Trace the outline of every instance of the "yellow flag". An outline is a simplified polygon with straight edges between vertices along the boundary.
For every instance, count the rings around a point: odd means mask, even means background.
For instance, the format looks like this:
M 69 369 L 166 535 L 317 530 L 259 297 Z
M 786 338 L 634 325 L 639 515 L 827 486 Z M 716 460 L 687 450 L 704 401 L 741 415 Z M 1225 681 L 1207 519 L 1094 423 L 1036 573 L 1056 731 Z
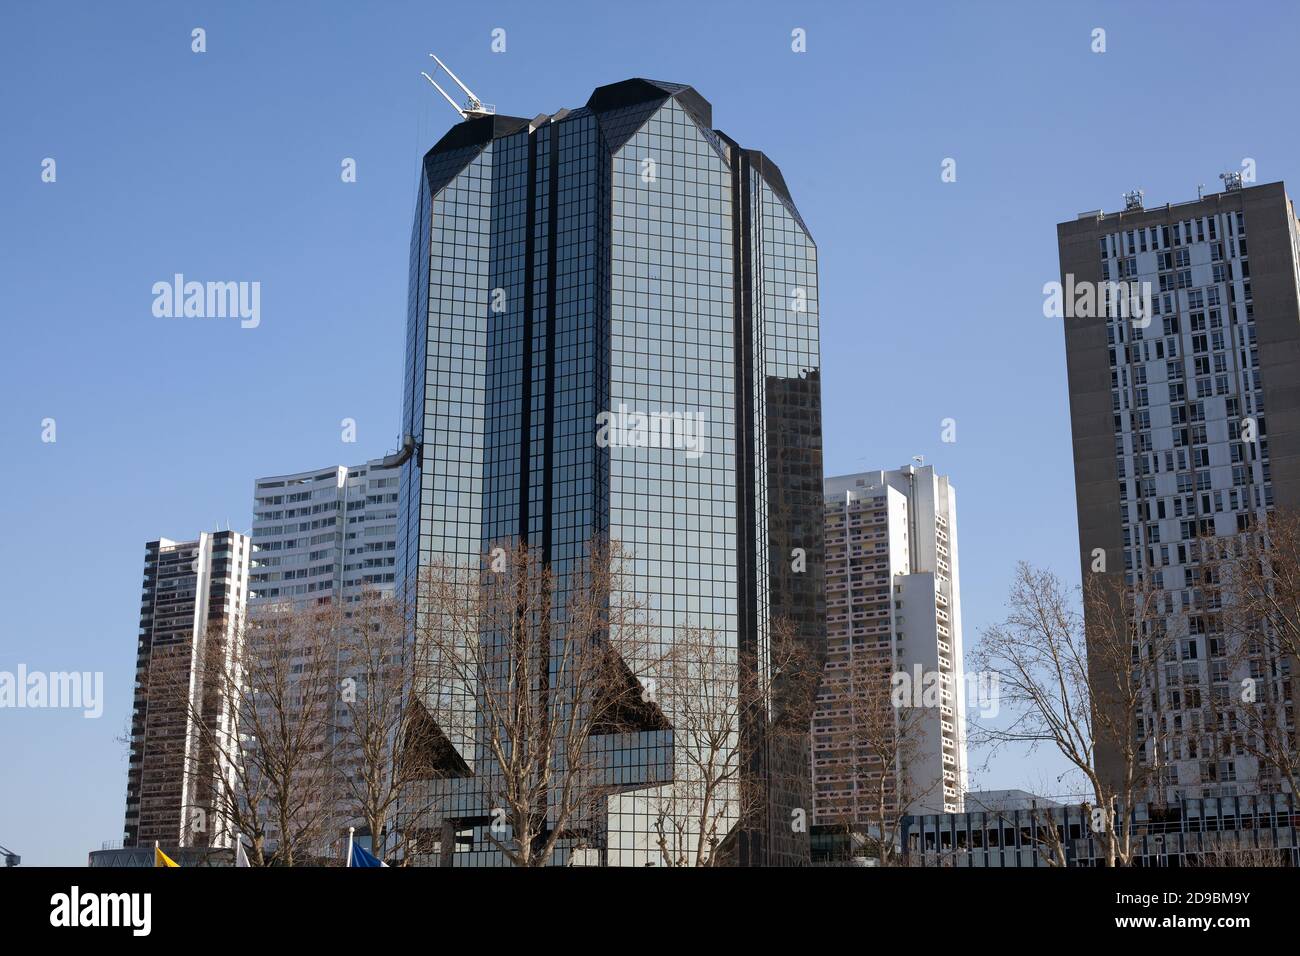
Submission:
M 155 845 L 155 867 L 179 867 L 179 865 L 170 858 L 159 848 Z

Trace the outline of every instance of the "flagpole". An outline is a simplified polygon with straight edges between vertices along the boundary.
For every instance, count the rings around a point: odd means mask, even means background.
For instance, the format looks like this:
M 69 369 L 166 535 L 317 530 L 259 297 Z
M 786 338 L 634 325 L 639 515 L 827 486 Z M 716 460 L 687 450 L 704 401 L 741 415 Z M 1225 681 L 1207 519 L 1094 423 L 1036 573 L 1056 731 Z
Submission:
M 350 868 L 351 864 L 353 841 L 354 827 L 349 827 L 348 847 L 345 865 Z

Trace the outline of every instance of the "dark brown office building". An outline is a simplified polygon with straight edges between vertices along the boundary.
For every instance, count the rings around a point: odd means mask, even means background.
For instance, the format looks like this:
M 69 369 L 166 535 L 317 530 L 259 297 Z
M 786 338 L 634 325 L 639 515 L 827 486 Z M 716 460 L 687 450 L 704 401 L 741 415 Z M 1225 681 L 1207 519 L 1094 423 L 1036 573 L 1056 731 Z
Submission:
M 1073 290 L 1138 284 L 1149 291 L 1149 314 L 1090 317 L 1065 311 L 1064 323 L 1071 411 L 1081 566 L 1087 576 L 1104 554 L 1105 573 L 1150 581 L 1164 592 L 1163 612 L 1178 649 L 1161 669 L 1156 703 L 1143 714 L 1148 739 L 1155 742 L 1153 789 L 1168 800 L 1228 797 L 1278 788 L 1268 766 L 1241 748 L 1234 689 L 1245 676 L 1262 681 L 1277 695 L 1277 720 L 1295 726 L 1289 662 L 1263 655 L 1246 661 L 1233 655 L 1216 587 L 1204 587 L 1211 550 L 1206 539 L 1237 535 L 1276 507 L 1300 505 L 1300 318 L 1296 213 L 1282 183 L 1243 187 L 1238 175 L 1227 174 L 1224 191 L 1192 202 L 1143 209 L 1141 194 L 1131 194 L 1122 213 L 1088 212 L 1058 226 L 1061 279 L 1067 303 Z M 1117 753 L 1100 753 L 1103 772 L 1117 771 Z

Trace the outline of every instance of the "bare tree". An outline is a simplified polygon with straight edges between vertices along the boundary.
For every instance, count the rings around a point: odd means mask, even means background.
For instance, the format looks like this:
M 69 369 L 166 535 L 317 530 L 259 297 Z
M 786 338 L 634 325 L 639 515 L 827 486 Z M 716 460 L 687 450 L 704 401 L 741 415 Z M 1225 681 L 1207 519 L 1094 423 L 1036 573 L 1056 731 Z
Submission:
M 150 690 L 177 708 L 188 724 L 191 740 L 183 755 L 188 773 L 198 780 L 194 807 L 208 826 L 234 839 L 247 838 L 251 865 L 297 865 L 311 858 L 320 845 L 327 816 L 331 750 L 330 720 L 335 697 L 332 612 L 326 609 L 288 607 L 267 611 L 229 636 L 220 628 L 211 628 L 196 664 L 183 655 L 152 658 L 149 671 Z
M 1198 853 L 1185 854 L 1185 866 L 1192 867 L 1220 869 L 1225 868 L 1281 868 L 1290 866 L 1289 853 L 1283 849 L 1268 847 L 1244 847 L 1227 845 L 1220 843 Z
M 1221 593 L 1226 631 L 1233 639 L 1231 647 L 1219 649 L 1224 667 L 1235 669 L 1234 694 L 1220 702 L 1217 724 L 1221 751 L 1246 753 L 1258 760 L 1262 790 L 1277 790 L 1280 783 L 1293 794 L 1300 794 L 1300 764 L 1295 727 L 1295 691 L 1292 678 L 1300 658 L 1300 512 L 1277 508 L 1260 523 L 1231 541 L 1221 542 L 1217 559 L 1206 571 L 1208 583 Z
M 396 845 L 404 836 L 391 825 L 395 808 L 412 790 L 409 784 L 429 778 L 435 771 L 436 738 L 417 699 L 413 656 L 407 653 L 407 620 L 401 604 L 388 594 L 368 591 L 355 603 L 336 607 L 338 634 L 339 709 L 335 731 L 335 771 L 342 818 L 361 822 L 370 837 L 374 854 L 382 858 L 392 851 L 395 859 L 407 861 L 409 847 Z
M 1052 745 L 1086 780 L 1093 799 L 1083 805 L 1109 866 L 1129 865 L 1132 857 L 1132 814 L 1158 777 L 1162 758 L 1160 708 L 1162 666 L 1173 658 L 1176 646 L 1161 608 L 1161 592 L 1143 581 L 1131 586 L 1115 575 L 1090 574 L 1081 589 L 1085 615 L 1054 574 L 1021 563 L 1010 591 L 1006 621 L 985 630 L 972 658 L 972 667 L 997 677 L 1001 702 L 1013 712 L 1010 722 L 979 725 L 974 739 L 995 748 L 1011 744 Z
M 657 681 L 651 685 L 655 700 L 673 716 L 676 748 L 683 757 L 683 771 L 652 800 L 655 834 L 661 865 L 673 867 L 718 865 L 720 843 L 742 817 L 741 796 L 751 792 L 740 784 L 745 764 L 741 750 L 743 696 L 738 691 L 743 667 L 736 648 L 725 643 L 716 632 L 689 625 L 674 634 L 674 643 L 661 670 L 662 688 Z
M 240 718 L 245 760 L 251 760 L 254 774 L 264 778 L 269 817 L 276 843 L 270 863 L 289 866 L 320 854 L 323 843 L 331 838 L 333 736 L 331 732 L 334 705 L 338 695 L 336 659 L 338 614 L 333 604 L 264 611 L 251 623 L 246 650 L 244 684 L 240 691 Z
M 903 819 L 920 802 L 942 788 L 942 776 L 920 774 L 919 759 L 928 735 L 928 726 L 941 704 L 939 684 L 912 689 L 909 674 L 895 672 L 890 655 L 854 654 L 844 667 L 826 669 L 821 693 L 833 699 L 842 731 L 835 736 L 833 753 L 819 752 L 821 758 L 834 757 L 832 768 L 850 779 L 851 797 L 831 804 L 822 817 L 862 839 L 866 849 L 881 867 L 900 863 L 899 842 Z
M 485 760 L 473 771 L 495 818 L 488 839 L 514 866 L 550 865 L 561 841 L 591 842 L 594 812 L 616 790 L 597 737 L 640 729 L 667 729 L 663 716 L 637 677 L 660 653 L 644 605 L 627 591 L 619 549 L 592 540 L 581 557 L 558 569 L 542 561 L 537 550 L 521 543 L 490 549 L 474 567 L 445 560 L 425 569 L 420 579 L 415 629 L 421 695 L 439 727 L 481 749 Z
M 1254 798 L 1248 810 L 1244 801 L 1239 801 L 1238 808 L 1243 818 L 1239 827 L 1215 830 L 1204 826 L 1181 834 L 1181 848 L 1185 865 L 1208 867 L 1290 867 L 1296 853 L 1296 818 L 1293 812 L 1295 801 L 1288 795 L 1277 794 Z
M 1068 864 L 1067 842 L 1069 838 L 1064 821 L 1058 823 L 1052 808 L 1040 807 L 1035 803 L 1030 809 L 1033 843 L 1039 858 L 1053 868 L 1066 868 Z
M 796 752 L 804 755 L 797 771 L 806 772 L 807 729 L 817 676 L 808 651 L 797 639 L 791 622 L 779 619 L 770 623 L 767 658 L 737 647 L 716 631 L 689 624 L 676 629 L 658 664 L 652 686 L 654 698 L 673 726 L 675 750 L 680 757 L 673 781 L 650 800 L 660 865 L 674 867 L 717 867 L 729 862 L 725 844 L 743 832 L 765 830 L 771 823 L 773 793 L 794 784 L 779 777 L 795 769 L 782 766 L 780 756 Z
M 1068 868 L 1068 806 L 1060 806 L 1044 797 L 1041 803 L 1037 797 L 1031 798 L 1027 808 L 1017 800 L 1014 804 L 995 801 L 982 804 L 978 807 L 993 817 L 1002 832 L 1010 828 L 1021 830 L 1021 845 L 1036 852 L 1038 859 L 1053 868 Z M 1030 793 L 1041 794 L 1047 789 L 1045 780 L 1041 776 L 1039 786 L 1029 789 Z M 967 812 L 973 810 L 968 801 Z

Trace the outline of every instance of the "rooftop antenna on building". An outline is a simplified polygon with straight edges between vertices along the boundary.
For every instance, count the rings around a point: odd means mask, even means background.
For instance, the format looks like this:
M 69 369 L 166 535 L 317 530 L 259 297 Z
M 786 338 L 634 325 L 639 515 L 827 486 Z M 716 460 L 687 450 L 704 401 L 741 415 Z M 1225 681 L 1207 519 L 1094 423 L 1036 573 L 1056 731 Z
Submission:
M 1143 203 L 1144 191 L 1139 188 L 1123 194 L 1125 205 L 1125 211 L 1140 211 L 1144 209 L 1144 201 Z
M 475 118 L 496 114 L 495 106 L 482 103 L 472 91 L 434 54 L 430 53 L 429 56 L 434 59 L 437 65 L 460 89 L 467 96 L 467 101 L 463 107 L 456 102 L 434 79 L 429 73 L 421 72 L 422 76 L 439 92 L 458 113 L 462 119 Z
M 912 460 L 918 463 L 919 466 L 924 467 L 925 461 L 924 455 L 916 455 L 912 456 Z

